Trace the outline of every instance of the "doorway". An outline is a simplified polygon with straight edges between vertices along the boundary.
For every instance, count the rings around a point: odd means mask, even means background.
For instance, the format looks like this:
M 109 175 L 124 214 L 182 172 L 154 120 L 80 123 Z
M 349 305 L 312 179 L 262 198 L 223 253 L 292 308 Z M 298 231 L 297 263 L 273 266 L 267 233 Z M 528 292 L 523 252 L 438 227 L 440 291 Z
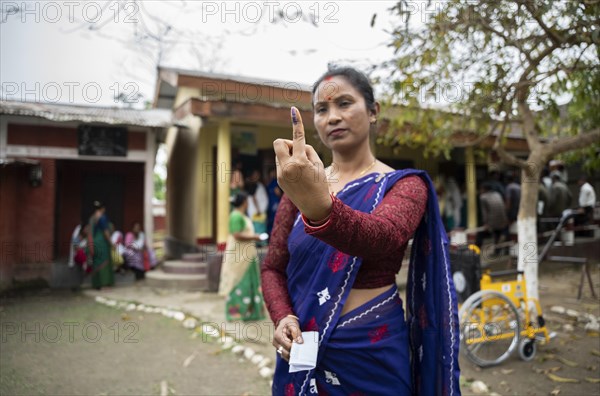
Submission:
M 113 223 L 115 230 L 124 230 L 123 215 L 123 205 L 124 189 L 123 176 L 118 174 L 92 173 L 84 173 L 82 181 L 81 219 L 87 219 L 93 211 L 93 202 L 97 200 L 102 202 L 106 208 L 106 215 L 111 223 Z

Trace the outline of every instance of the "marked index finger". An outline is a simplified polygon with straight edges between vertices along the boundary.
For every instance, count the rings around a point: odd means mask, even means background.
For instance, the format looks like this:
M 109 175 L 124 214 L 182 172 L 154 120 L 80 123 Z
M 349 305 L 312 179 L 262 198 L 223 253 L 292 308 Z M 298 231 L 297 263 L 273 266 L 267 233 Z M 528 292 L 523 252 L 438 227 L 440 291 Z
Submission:
M 291 116 L 293 127 L 293 151 L 294 155 L 305 155 L 305 133 L 303 124 L 301 116 L 299 110 L 295 107 L 291 107 Z

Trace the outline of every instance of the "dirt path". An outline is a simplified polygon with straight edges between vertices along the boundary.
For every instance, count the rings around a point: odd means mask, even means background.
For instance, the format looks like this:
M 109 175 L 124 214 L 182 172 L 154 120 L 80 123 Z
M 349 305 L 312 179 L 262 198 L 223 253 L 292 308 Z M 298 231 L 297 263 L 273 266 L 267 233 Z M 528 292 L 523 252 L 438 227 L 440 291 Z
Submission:
M 191 339 L 191 331 L 158 314 L 125 313 L 96 303 L 93 299 L 68 292 L 43 291 L 1 299 L 0 304 L 0 395 L 161 395 L 161 383 L 166 380 L 168 395 L 223 395 L 270 394 L 269 382 L 258 376 L 255 366 L 239 362 L 237 357 L 228 352 L 220 353 L 221 349 L 216 343 L 202 343 L 201 338 Z

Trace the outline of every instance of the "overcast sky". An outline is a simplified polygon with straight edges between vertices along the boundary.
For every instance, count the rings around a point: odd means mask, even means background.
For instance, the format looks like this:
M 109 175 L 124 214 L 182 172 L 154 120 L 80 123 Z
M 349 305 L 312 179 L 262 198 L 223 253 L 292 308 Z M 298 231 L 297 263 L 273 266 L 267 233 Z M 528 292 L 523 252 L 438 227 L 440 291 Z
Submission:
M 23 2 L 1 0 L 0 31 L 0 94 L 3 99 L 105 105 L 115 104 L 114 93 L 122 92 L 132 97 L 138 92 L 147 100 L 152 99 L 156 75 L 154 65 L 159 53 L 157 42 L 149 38 L 136 43 L 135 38 L 160 33 L 162 24 L 152 17 L 169 22 L 175 28 L 164 36 L 161 64 L 180 68 L 310 84 L 324 72 L 329 61 L 356 62 L 361 66 L 390 59 L 393 51 L 386 46 L 390 36 L 383 31 L 391 26 L 388 9 L 395 3 L 388 1 L 215 2 L 181 1 L 164 2 L 144 1 L 141 5 L 130 1 L 110 2 L 50 1 L 27 2 L 24 13 L 13 15 L 14 6 Z M 274 9 L 285 10 L 284 19 L 274 23 Z M 378 13 L 375 28 L 369 26 L 374 13 Z M 318 28 L 311 24 L 318 14 Z

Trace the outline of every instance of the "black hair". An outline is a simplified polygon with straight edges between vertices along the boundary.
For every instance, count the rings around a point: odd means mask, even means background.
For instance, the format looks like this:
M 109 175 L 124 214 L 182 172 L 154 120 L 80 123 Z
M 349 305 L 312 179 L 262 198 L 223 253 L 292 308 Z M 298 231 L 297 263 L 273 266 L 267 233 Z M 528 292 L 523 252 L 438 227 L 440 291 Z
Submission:
M 517 180 L 515 173 L 512 171 L 510 171 L 506 173 L 505 180 L 506 182 L 510 183 Z
M 240 191 L 230 198 L 230 201 L 235 208 L 238 208 L 242 206 L 244 202 L 246 202 L 248 198 L 248 194 L 244 191 Z
M 314 84 L 312 90 L 313 99 L 319 85 L 325 80 L 327 80 L 332 77 L 339 76 L 344 77 L 356 90 L 360 92 L 364 99 L 368 110 L 374 112 L 376 111 L 376 107 L 372 85 L 365 74 L 351 67 L 335 67 L 327 69 L 329 70 L 321 76 Z
M 79 231 L 78 236 L 84 236 L 85 231 L 87 224 L 86 222 L 82 222 L 80 225 L 80 227 Z
M 93 202 L 93 208 L 96 210 L 103 209 L 105 207 L 103 203 L 101 201 L 97 201 L 97 200 Z

